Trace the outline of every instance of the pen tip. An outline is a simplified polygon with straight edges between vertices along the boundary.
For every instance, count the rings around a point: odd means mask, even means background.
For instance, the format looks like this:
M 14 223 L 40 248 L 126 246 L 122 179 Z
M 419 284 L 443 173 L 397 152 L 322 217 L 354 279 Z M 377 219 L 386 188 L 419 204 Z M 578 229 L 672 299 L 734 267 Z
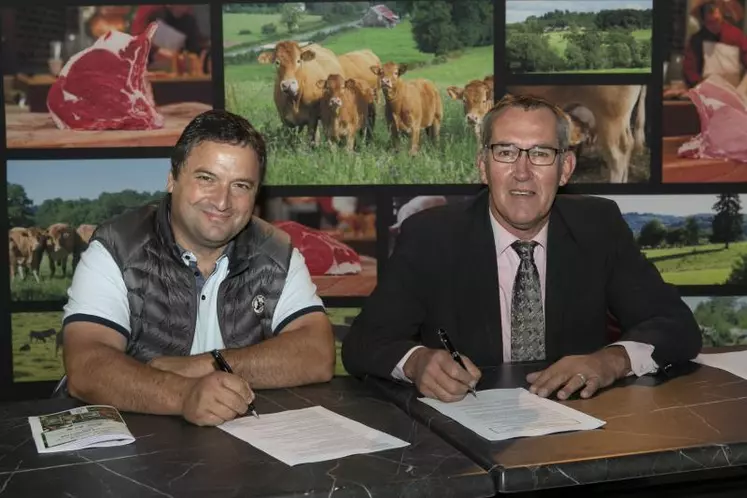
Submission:
M 259 418 L 259 416 L 257 412 L 253 410 L 252 413 L 252 414 L 255 418 Z

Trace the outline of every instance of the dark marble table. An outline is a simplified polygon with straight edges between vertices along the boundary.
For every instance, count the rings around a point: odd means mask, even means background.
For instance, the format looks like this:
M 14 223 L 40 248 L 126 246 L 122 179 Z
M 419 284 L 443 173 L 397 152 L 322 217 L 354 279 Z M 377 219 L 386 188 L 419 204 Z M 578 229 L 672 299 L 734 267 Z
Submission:
M 373 378 L 365 379 L 384 395 L 470 457 L 493 475 L 498 492 L 525 492 L 557 489 L 560 493 L 572 491 L 564 487 L 584 485 L 584 490 L 618 490 L 625 487 L 648 487 L 689 480 L 698 481 L 709 478 L 736 479 L 735 489 L 747 490 L 747 381 L 724 371 L 691 363 L 687 369 L 670 377 L 629 378 L 586 400 L 577 397 L 562 403 L 608 422 L 602 428 L 591 431 L 565 433 L 495 442 L 488 441 L 418 400 L 419 393 L 412 387 Z M 493 388 L 528 387 L 524 376 L 543 365 L 527 364 L 486 369 L 477 390 Z
M 194 426 L 177 417 L 122 414 L 137 441 L 127 446 L 84 450 L 57 454 L 37 454 L 26 416 L 55 412 L 77 405 L 70 399 L 0 404 L 0 497 L 174 497 L 303 496 L 380 497 L 389 496 L 418 497 L 481 497 L 494 495 L 493 481 L 487 472 L 419 423 L 406 416 L 399 408 L 375 395 L 361 382 L 352 378 L 336 378 L 330 383 L 292 389 L 259 392 L 255 405 L 260 414 L 319 405 L 411 443 L 408 447 L 320 463 L 289 466 L 219 429 Z

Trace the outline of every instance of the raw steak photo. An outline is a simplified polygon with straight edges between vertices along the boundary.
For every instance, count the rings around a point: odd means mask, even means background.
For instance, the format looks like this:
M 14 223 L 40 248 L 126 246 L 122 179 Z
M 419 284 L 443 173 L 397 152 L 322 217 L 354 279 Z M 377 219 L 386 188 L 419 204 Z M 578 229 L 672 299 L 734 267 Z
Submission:
M 362 269 L 360 257 L 351 247 L 335 239 L 322 231 L 314 230 L 296 222 L 288 221 L 281 221 L 272 224 L 290 235 L 293 246 L 300 251 L 312 276 L 356 274 L 360 273 Z
M 146 79 L 146 73 L 152 37 L 159 25 L 154 22 L 141 34 L 135 37 L 119 31 L 110 31 L 98 39 L 93 45 L 70 58 L 51 87 L 47 96 L 47 106 L 58 129 L 89 130 L 145 130 L 158 129 L 164 127 L 164 118 L 156 110 L 149 84 Z
M 720 77 L 716 76 L 711 76 L 689 91 L 689 95 L 698 112 L 701 129 L 700 133 L 680 146 L 677 154 L 681 157 L 704 159 L 728 159 L 741 162 L 747 162 L 747 103 L 744 97 L 738 93 L 737 89 Z

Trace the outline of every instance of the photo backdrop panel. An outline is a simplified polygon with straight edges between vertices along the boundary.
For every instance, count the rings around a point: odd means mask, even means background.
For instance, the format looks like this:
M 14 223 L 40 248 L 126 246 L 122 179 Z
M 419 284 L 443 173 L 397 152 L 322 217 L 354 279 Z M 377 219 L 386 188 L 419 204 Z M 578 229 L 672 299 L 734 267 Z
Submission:
M 320 297 L 368 296 L 375 287 L 377 280 L 376 237 L 376 205 L 373 197 L 276 197 L 268 199 L 260 213 L 263 218 L 290 234 L 293 245 L 302 253 Z
M 664 183 L 747 182 L 747 154 L 743 145 L 747 137 L 747 82 L 745 75 L 744 57 L 739 49 L 747 44 L 744 10 L 744 0 L 718 2 L 710 24 L 703 20 L 698 7 L 702 2 L 678 0 L 672 3 L 670 24 L 672 33 L 668 49 L 669 55 L 663 63 L 664 83 L 662 121 L 662 152 L 663 162 L 662 179 Z M 717 38 L 728 41 L 716 43 Z M 713 32 L 720 31 L 720 37 Z
M 72 281 L 74 269 L 96 226 L 106 220 L 127 210 L 161 198 L 165 192 L 167 175 L 170 167 L 168 159 L 128 159 L 124 160 L 75 160 L 9 161 L 7 167 L 8 212 L 11 264 L 11 300 L 16 301 L 53 301 L 66 299 L 66 292 Z
M 479 182 L 474 163 L 477 142 L 473 125 L 468 120 L 463 97 L 449 87 L 463 87 L 471 81 L 493 76 L 493 0 L 466 0 L 460 3 L 437 1 L 387 2 L 372 6 L 369 2 L 307 3 L 302 10 L 298 3 L 256 4 L 228 4 L 223 7 L 226 108 L 245 116 L 266 135 L 270 150 L 269 185 L 427 184 L 462 184 Z M 489 105 L 492 99 L 484 92 L 481 104 Z
M 335 376 L 345 376 L 349 375 L 345 369 L 340 356 L 341 346 L 342 341 L 349 331 L 352 323 L 356 316 L 361 312 L 361 308 L 353 307 L 327 307 L 326 312 L 332 324 L 335 339 L 336 355 Z
M 63 312 L 25 312 L 11 314 L 12 332 L 13 372 L 13 382 L 57 381 L 63 377 L 64 373 L 61 326 Z
M 653 0 L 590 0 L 558 1 L 510 0 L 506 3 L 506 70 L 511 73 L 651 73 L 652 52 Z
M 741 296 L 689 296 L 682 298 L 692 311 L 701 330 L 704 347 L 713 347 L 743 345 L 747 344 L 747 297 Z
M 393 197 L 393 213 L 395 221 L 389 228 L 388 254 L 391 255 L 395 247 L 402 223 L 411 216 L 421 211 L 440 206 L 463 201 L 467 201 L 474 197 L 467 195 L 425 195 L 421 196 Z
M 747 285 L 747 230 L 741 204 L 741 194 L 713 194 L 687 195 L 625 195 L 603 196 L 616 202 L 644 254 L 657 268 L 666 282 L 679 286 L 698 285 Z
M 31 26 L 35 37 L 44 40 L 39 50 L 48 56 L 39 60 L 24 61 L 23 54 L 11 59 L 19 61 L 5 91 L 14 97 L 5 103 L 8 148 L 60 148 L 173 146 L 189 120 L 213 107 L 212 61 L 210 55 L 210 5 L 173 5 L 147 5 L 59 7 L 8 10 L 17 25 Z M 59 10 L 66 20 L 63 36 L 44 31 L 49 15 L 57 15 Z M 22 36 L 14 33 L 5 43 L 4 50 L 22 54 L 25 49 Z
M 565 110 L 572 118 L 572 142 L 578 158 L 577 165 L 570 183 L 648 183 L 651 174 L 650 125 L 647 115 L 648 101 L 651 97 L 648 85 L 518 85 L 506 87 L 509 94 L 533 95 L 547 99 Z

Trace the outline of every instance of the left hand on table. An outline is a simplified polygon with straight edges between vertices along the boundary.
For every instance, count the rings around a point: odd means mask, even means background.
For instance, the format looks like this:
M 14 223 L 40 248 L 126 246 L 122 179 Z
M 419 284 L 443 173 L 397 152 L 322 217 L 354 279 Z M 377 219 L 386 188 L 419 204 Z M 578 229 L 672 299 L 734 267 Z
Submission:
M 589 398 L 599 389 L 609 386 L 618 379 L 624 377 L 630 370 L 630 362 L 626 350 L 621 346 L 610 346 L 589 355 L 568 356 L 562 358 L 544 370 L 531 373 L 527 376 L 527 380 L 531 385 L 529 391 L 541 397 L 547 397 L 560 388 L 557 394 L 557 399 L 564 400 L 581 388 L 581 398 Z
M 164 356 L 153 358 L 148 364 L 152 367 L 160 370 L 174 373 L 186 377 L 195 378 L 202 377 L 211 373 L 215 370 L 212 364 L 212 358 L 207 354 L 192 356 Z

